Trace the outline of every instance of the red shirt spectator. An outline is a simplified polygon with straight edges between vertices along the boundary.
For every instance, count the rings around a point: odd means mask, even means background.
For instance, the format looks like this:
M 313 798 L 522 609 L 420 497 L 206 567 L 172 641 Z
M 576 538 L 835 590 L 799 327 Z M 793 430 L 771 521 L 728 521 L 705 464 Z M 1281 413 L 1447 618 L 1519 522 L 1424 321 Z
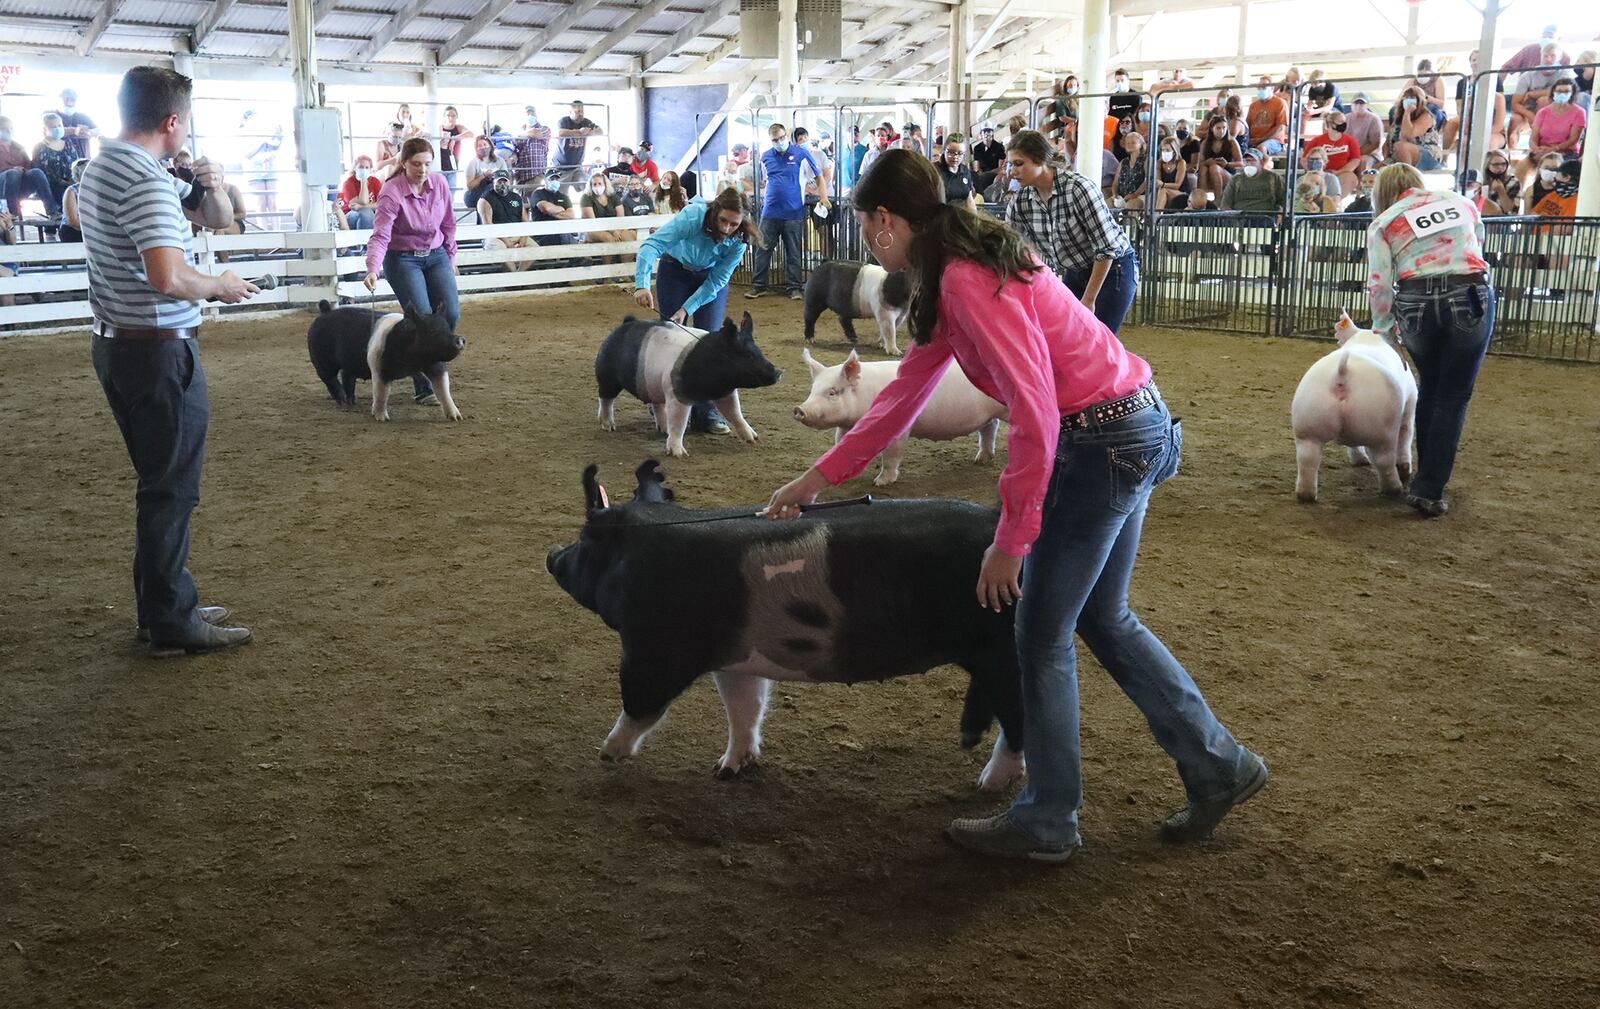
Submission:
M 1325 132 L 1304 144 L 1307 151 L 1322 147 L 1326 148 L 1327 160 L 1326 169 L 1336 172 L 1361 159 L 1361 151 L 1359 143 L 1349 136 L 1348 132 L 1343 132 L 1337 140 Z
M 351 208 L 351 202 L 356 196 L 361 184 L 353 173 L 346 177 L 338 195 L 338 202 L 342 212 L 348 213 Z M 369 202 L 375 203 L 382 189 L 382 182 L 373 174 L 366 177 L 365 184 Z
M 652 159 L 641 161 L 636 154 L 628 166 L 633 175 L 649 177 L 653 183 L 660 184 L 660 168 Z

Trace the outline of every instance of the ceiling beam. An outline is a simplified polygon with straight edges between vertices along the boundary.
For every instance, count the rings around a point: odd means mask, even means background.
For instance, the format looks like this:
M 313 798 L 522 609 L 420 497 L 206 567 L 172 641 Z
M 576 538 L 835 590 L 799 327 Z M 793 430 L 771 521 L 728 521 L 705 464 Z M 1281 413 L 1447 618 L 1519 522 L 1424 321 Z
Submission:
M 566 73 L 580 73 L 619 42 L 647 23 L 663 11 L 673 0 L 651 0 L 646 5 L 640 8 L 620 25 L 613 29 L 594 43 L 564 69 Z
M 463 49 L 470 45 L 484 31 L 493 25 L 506 10 L 518 2 L 518 0 L 488 0 L 474 17 L 454 33 L 439 49 L 437 63 L 441 66 L 446 64 Z
M 668 39 L 654 47 L 641 58 L 641 66 L 646 71 L 656 64 L 678 52 L 683 46 L 708 31 L 720 21 L 738 11 L 738 0 L 716 0 L 704 14 L 693 17 L 685 26 Z
M 370 62 L 385 48 L 398 37 L 429 0 L 410 0 L 397 11 L 372 38 L 369 42 L 356 53 L 354 59 L 358 62 Z
M 727 57 L 735 55 L 739 47 L 740 38 L 736 35 L 716 46 L 705 54 L 697 58 L 690 64 L 676 72 L 684 74 L 697 74 L 705 72 Z
M 77 55 L 86 56 L 90 54 L 111 25 L 126 0 L 103 0 L 102 5 L 86 28 L 83 37 L 79 42 L 76 49 Z
M 522 67 L 530 60 L 544 50 L 553 39 L 576 23 L 580 19 L 599 6 L 600 0 L 574 0 L 562 14 L 558 15 L 542 30 L 531 36 L 513 56 L 501 65 L 513 69 Z
M 220 22 L 236 4 L 239 0 L 215 0 L 202 16 L 193 29 L 189 49 L 190 53 L 198 53 L 208 39 L 218 27 Z
M 319 24 L 330 14 L 334 11 L 338 0 L 316 0 L 313 9 L 313 24 Z
M 842 76 L 857 77 L 864 71 L 883 61 L 888 56 L 919 45 L 925 40 L 940 32 L 948 31 L 949 26 L 933 18 L 919 26 L 913 26 L 905 32 L 894 32 L 884 41 L 872 47 L 867 53 L 850 61 Z

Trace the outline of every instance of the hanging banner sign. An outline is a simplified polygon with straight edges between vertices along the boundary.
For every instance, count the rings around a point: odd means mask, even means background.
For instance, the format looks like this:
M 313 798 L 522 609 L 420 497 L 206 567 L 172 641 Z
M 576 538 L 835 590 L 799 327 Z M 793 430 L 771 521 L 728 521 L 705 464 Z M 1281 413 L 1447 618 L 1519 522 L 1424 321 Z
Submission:
M 21 65 L 0 64 L 0 93 L 5 93 L 21 74 L 22 70 Z

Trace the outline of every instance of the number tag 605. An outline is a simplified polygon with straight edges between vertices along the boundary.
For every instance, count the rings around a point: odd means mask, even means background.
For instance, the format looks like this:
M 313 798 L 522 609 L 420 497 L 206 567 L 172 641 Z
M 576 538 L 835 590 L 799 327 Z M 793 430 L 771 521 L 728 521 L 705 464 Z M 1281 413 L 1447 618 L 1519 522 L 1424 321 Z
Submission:
M 1416 236 L 1423 237 L 1439 232 L 1471 225 L 1470 216 L 1459 207 L 1443 202 L 1434 202 L 1411 209 L 1403 214 Z

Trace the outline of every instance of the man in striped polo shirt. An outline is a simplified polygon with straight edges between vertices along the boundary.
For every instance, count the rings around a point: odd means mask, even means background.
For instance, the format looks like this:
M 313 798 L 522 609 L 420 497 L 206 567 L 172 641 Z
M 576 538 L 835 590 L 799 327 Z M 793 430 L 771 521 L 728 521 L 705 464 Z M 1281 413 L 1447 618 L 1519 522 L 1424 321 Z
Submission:
M 138 476 L 134 576 L 139 636 L 150 640 L 151 655 L 166 656 L 226 648 L 250 640 L 247 628 L 222 626 L 227 609 L 199 606 L 197 589 L 187 567 L 190 515 L 198 500 L 209 409 L 206 381 L 197 350 L 201 299 L 237 304 L 258 290 L 231 272 L 212 278 L 191 266 L 190 222 L 214 228 L 230 225 L 233 211 L 216 166 L 202 157 L 194 163 L 194 186 L 165 173 L 158 160 L 174 156 L 187 142 L 192 82 L 171 70 L 138 66 L 124 75 L 118 96 L 123 132 L 116 139 L 104 139 L 79 184 L 78 199 L 88 267 L 88 298 L 94 317 L 91 359 Z

